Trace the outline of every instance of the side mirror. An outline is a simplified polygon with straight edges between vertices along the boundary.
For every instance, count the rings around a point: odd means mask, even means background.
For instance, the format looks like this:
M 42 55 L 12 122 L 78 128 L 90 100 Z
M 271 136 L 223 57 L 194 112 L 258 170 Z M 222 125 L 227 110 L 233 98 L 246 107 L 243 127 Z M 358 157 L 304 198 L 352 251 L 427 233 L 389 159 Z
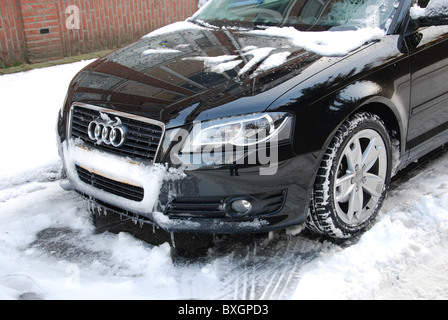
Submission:
M 448 0 L 431 0 L 428 4 L 426 8 L 421 8 L 417 5 L 414 5 L 411 9 L 410 13 L 413 20 L 417 22 L 417 25 L 421 27 L 428 26 L 433 26 L 448 25 Z

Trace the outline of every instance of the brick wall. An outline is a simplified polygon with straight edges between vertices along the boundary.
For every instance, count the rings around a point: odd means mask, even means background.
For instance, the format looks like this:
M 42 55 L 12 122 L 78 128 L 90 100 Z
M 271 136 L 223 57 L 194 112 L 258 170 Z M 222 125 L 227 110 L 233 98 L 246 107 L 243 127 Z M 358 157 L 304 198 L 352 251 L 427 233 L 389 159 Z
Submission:
M 135 41 L 151 31 L 169 23 L 184 20 L 195 12 L 198 6 L 198 0 L 0 0 L 0 67 L 25 62 L 32 63 L 62 58 L 68 56 L 108 49 L 118 48 Z
M 27 56 L 30 62 L 37 62 L 44 61 L 48 59 L 61 58 L 64 56 L 63 47 L 61 42 L 60 29 L 59 25 L 61 20 L 63 20 L 63 16 L 59 15 L 58 0 L 49 0 L 45 1 L 33 0 L 19 0 L 22 18 L 22 21 L 27 49 Z
M 13 63 L 16 61 L 20 62 L 25 59 L 24 52 L 23 33 L 21 25 L 20 11 L 18 9 L 17 1 L 13 0 L 0 0 L 0 67 Z

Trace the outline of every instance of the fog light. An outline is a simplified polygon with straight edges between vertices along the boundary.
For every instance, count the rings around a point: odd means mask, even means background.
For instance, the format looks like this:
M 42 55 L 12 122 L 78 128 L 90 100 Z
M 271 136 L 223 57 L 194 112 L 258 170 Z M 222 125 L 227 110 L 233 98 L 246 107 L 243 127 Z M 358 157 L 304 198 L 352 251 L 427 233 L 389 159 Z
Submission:
M 233 202 L 232 203 L 231 207 L 233 211 L 239 214 L 245 214 L 249 213 L 252 209 L 252 203 L 246 200 L 237 200 Z

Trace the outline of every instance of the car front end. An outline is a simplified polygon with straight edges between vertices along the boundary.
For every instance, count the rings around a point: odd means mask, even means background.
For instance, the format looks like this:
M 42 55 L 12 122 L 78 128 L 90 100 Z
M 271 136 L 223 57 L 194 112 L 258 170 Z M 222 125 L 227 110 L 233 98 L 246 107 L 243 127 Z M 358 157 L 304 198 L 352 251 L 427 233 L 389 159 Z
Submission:
M 154 32 L 135 43 L 94 62 L 81 71 L 72 81 L 58 119 L 59 148 L 66 176 L 60 185 L 67 190 L 74 190 L 96 205 L 132 219 L 137 222 L 153 224 L 166 230 L 201 233 L 245 233 L 270 231 L 303 224 L 307 219 L 313 187 L 321 160 L 329 143 L 329 138 L 351 110 L 329 113 L 322 97 L 331 97 L 335 89 L 329 80 L 340 81 L 327 76 L 336 65 L 342 65 L 353 52 L 360 51 L 364 43 L 326 57 L 322 50 L 312 50 L 292 41 L 290 37 L 275 34 L 280 28 L 262 34 L 271 18 L 278 27 L 279 12 L 291 13 L 296 1 L 241 2 L 243 1 L 213 1 L 189 21 L 178 23 Z M 227 19 L 206 19 L 224 3 L 233 15 L 243 11 L 251 18 L 243 23 L 237 20 L 225 27 L 219 24 Z M 396 7 L 392 1 L 384 1 L 382 13 L 391 16 Z M 259 11 L 268 15 L 277 10 L 274 17 L 252 17 L 261 5 L 272 6 Z M 327 36 L 333 25 L 313 26 Z M 309 26 L 309 21 L 304 17 L 304 26 Z M 353 26 L 345 25 L 343 29 L 351 30 Z M 293 91 L 294 99 L 287 95 Z M 276 2 L 280 7 L 272 7 Z

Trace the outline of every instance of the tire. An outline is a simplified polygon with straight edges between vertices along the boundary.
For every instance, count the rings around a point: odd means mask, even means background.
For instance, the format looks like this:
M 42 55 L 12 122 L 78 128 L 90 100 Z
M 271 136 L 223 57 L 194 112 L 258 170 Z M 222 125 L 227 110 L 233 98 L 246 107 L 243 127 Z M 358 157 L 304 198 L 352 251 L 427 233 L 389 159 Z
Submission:
M 318 170 L 311 201 L 310 212 L 307 222 L 307 227 L 316 232 L 337 239 L 348 239 L 360 233 L 374 221 L 385 197 L 391 176 L 391 141 L 384 124 L 377 115 L 369 113 L 358 113 L 344 123 L 337 132 L 325 154 Z

